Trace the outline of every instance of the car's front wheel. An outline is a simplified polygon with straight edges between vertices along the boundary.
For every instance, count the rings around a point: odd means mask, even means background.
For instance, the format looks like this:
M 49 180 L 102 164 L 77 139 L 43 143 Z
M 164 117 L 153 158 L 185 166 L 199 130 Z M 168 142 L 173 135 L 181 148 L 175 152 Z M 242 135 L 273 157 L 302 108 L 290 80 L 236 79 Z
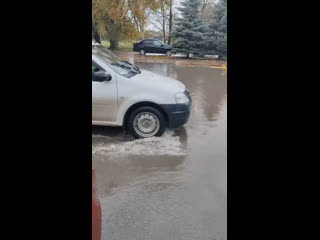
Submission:
M 144 49 L 140 49 L 139 53 L 140 51 L 140 55 L 145 55 L 146 53 Z
M 127 124 L 127 128 L 130 134 L 134 136 L 136 138 L 146 138 L 156 136 L 160 136 L 164 133 L 166 125 L 166 123 L 165 119 L 163 115 L 158 109 L 151 107 L 140 107 L 132 112 L 128 119 Z
M 166 52 L 166 56 L 171 56 L 172 54 L 172 52 L 170 50 Z

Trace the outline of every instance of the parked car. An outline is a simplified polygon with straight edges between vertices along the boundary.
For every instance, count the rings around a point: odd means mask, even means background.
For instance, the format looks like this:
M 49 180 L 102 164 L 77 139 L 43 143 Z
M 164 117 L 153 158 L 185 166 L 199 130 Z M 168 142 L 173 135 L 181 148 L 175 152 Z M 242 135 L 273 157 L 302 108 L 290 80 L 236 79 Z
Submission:
M 92 45 L 92 125 L 117 126 L 124 126 L 135 138 L 145 138 L 155 136 L 161 136 L 164 132 L 166 128 L 177 128 L 185 124 L 189 119 L 191 107 L 191 98 L 189 92 L 182 83 L 174 79 L 162 76 L 146 70 L 141 70 L 136 66 L 128 62 L 121 59 L 110 51 L 100 45 Z
M 133 45 L 133 51 L 138 52 L 142 55 L 144 55 L 147 53 L 155 53 L 166 54 L 167 56 L 171 56 L 172 54 L 172 47 L 169 45 L 164 44 L 162 41 L 155 39 L 146 39 L 134 44 Z

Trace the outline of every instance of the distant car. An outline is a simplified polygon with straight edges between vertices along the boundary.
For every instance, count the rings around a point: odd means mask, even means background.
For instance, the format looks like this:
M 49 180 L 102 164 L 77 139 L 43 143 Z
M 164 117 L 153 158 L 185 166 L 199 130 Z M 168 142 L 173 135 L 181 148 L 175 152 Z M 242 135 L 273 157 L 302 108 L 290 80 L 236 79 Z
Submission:
M 133 44 L 133 51 L 138 52 L 142 55 L 144 55 L 147 53 L 155 53 L 166 54 L 167 56 L 171 56 L 172 54 L 172 47 L 169 45 L 164 44 L 162 41 L 155 39 L 146 39 L 139 42 Z

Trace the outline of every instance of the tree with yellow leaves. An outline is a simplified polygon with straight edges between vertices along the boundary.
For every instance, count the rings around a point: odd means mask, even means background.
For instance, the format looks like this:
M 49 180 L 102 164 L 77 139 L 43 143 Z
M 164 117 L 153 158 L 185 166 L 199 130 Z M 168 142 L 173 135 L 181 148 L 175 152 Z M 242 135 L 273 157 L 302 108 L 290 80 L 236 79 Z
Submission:
M 94 35 L 94 37 L 97 42 L 101 42 L 100 36 L 107 33 L 110 39 L 110 49 L 117 49 L 120 39 L 120 34 L 124 34 L 128 39 L 134 39 L 138 37 L 143 34 L 145 27 L 147 18 L 150 11 L 158 8 L 160 0 L 92 0 L 92 24 Z

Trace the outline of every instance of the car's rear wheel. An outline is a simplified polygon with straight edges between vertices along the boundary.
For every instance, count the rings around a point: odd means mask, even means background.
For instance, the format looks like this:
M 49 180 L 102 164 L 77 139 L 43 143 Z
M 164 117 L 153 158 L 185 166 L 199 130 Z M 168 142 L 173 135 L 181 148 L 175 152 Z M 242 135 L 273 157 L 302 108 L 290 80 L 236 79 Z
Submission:
M 166 54 L 166 56 L 171 56 L 172 54 L 172 52 L 171 51 L 167 51 Z
M 145 55 L 146 53 L 144 49 L 140 49 L 139 53 L 140 51 L 140 55 Z
M 132 112 L 128 119 L 127 124 L 127 128 L 130 134 L 134 136 L 136 138 L 147 138 L 155 136 L 160 136 L 164 133 L 166 125 L 166 123 L 165 119 L 163 115 L 158 109 L 151 107 L 140 107 Z

